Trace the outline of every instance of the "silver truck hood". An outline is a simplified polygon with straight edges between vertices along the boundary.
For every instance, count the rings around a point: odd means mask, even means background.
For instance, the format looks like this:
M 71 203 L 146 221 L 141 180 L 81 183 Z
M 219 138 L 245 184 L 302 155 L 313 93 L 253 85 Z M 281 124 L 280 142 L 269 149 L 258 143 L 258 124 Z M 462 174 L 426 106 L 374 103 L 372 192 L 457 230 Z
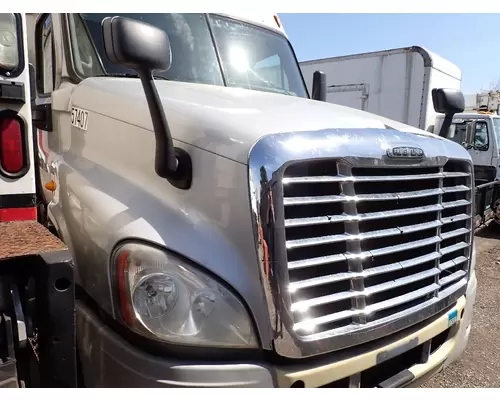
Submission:
M 422 130 L 372 114 L 342 106 L 284 95 L 226 87 L 165 81 L 157 81 L 157 87 L 164 106 L 174 139 L 242 163 L 247 163 L 249 150 L 259 137 L 267 134 L 293 132 L 318 131 L 328 129 L 361 128 L 393 129 L 406 132 L 411 132 L 438 140 L 444 140 Z M 93 112 L 152 131 L 152 124 L 140 80 L 127 78 L 88 78 L 75 88 L 70 106 L 86 109 L 90 112 L 88 124 L 91 130 Z

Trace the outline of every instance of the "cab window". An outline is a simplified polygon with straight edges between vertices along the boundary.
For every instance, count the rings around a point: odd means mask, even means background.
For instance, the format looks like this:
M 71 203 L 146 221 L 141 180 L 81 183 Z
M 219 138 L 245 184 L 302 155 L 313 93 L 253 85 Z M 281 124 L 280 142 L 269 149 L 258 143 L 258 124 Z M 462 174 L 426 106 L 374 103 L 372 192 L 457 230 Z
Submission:
M 488 125 L 486 121 L 477 121 L 475 125 L 475 135 L 473 144 L 475 149 L 479 151 L 484 151 L 488 150 L 489 146 L 488 135 Z
M 475 124 L 475 135 L 471 144 L 475 150 L 480 151 L 487 151 L 489 147 L 489 139 L 488 122 L 486 121 L 456 120 L 451 125 L 448 133 L 446 138 L 455 142 L 461 145 L 465 144 L 466 138 L 467 126 L 471 124 Z
M 80 15 L 81 14 L 70 14 L 69 20 L 69 24 L 73 62 L 77 74 L 84 78 L 102 75 L 104 72 L 100 58 L 96 49 L 87 25 Z
M 455 142 L 461 145 L 465 142 L 466 137 L 467 123 L 466 121 L 460 122 L 455 122 L 451 124 L 450 128 L 446 137 L 446 138 Z
M 37 74 L 37 83 L 39 94 L 49 94 L 53 92 L 55 82 L 54 67 L 54 44 L 52 18 L 50 14 L 47 14 L 42 21 L 38 24 L 36 32 L 37 52 L 37 69 L 40 73 Z

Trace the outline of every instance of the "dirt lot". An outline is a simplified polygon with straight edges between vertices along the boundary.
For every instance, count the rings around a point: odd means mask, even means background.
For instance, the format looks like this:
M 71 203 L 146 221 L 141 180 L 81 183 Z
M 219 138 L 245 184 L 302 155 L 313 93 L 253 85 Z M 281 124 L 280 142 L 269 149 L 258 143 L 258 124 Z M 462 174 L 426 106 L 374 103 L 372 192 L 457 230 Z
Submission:
M 500 387 L 500 269 L 500 234 L 496 234 L 491 228 L 487 228 L 477 234 L 476 239 L 478 288 L 471 334 L 467 349 L 459 360 L 440 374 L 435 377 L 424 386 L 438 388 L 481 387 Z

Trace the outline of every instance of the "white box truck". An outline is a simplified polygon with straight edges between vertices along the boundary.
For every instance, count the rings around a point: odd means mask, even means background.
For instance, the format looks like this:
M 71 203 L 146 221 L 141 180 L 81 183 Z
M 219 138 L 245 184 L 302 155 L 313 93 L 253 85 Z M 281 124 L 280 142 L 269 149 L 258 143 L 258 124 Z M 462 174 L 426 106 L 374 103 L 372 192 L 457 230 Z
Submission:
M 327 101 L 333 103 L 366 111 L 432 132 L 436 114 L 434 110 L 431 96 L 432 88 L 443 88 L 460 89 L 461 71 L 457 66 L 437 55 L 419 46 L 408 47 L 313 60 L 301 62 L 300 66 L 310 92 L 311 91 L 313 72 L 319 69 L 327 75 Z

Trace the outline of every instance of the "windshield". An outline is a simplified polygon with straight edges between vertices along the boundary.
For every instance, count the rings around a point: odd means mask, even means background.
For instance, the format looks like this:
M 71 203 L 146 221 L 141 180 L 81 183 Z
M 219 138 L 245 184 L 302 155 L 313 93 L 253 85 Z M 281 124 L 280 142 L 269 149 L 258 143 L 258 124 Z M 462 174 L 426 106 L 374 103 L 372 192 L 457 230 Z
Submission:
M 288 40 L 283 36 L 270 30 L 223 17 L 198 13 L 174 14 L 71 14 L 70 25 L 72 47 L 78 46 L 79 58 L 74 60 L 76 70 L 84 77 L 106 74 L 134 74 L 134 71 L 110 62 L 105 55 L 101 29 L 101 21 L 108 16 L 122 16 L 143 21 L 163 29 L 169 36 L 172 54 L 172 65 L 168 71 L 155 73 L 165 79 L 186 82 L 235 87 L 279 93 L 302 97 L 308 97 L 299 67 Z M 90 37 L 93 43 L 83 44 L 82 36 Z M 98 58 L 92 63 L 93 58 Z

